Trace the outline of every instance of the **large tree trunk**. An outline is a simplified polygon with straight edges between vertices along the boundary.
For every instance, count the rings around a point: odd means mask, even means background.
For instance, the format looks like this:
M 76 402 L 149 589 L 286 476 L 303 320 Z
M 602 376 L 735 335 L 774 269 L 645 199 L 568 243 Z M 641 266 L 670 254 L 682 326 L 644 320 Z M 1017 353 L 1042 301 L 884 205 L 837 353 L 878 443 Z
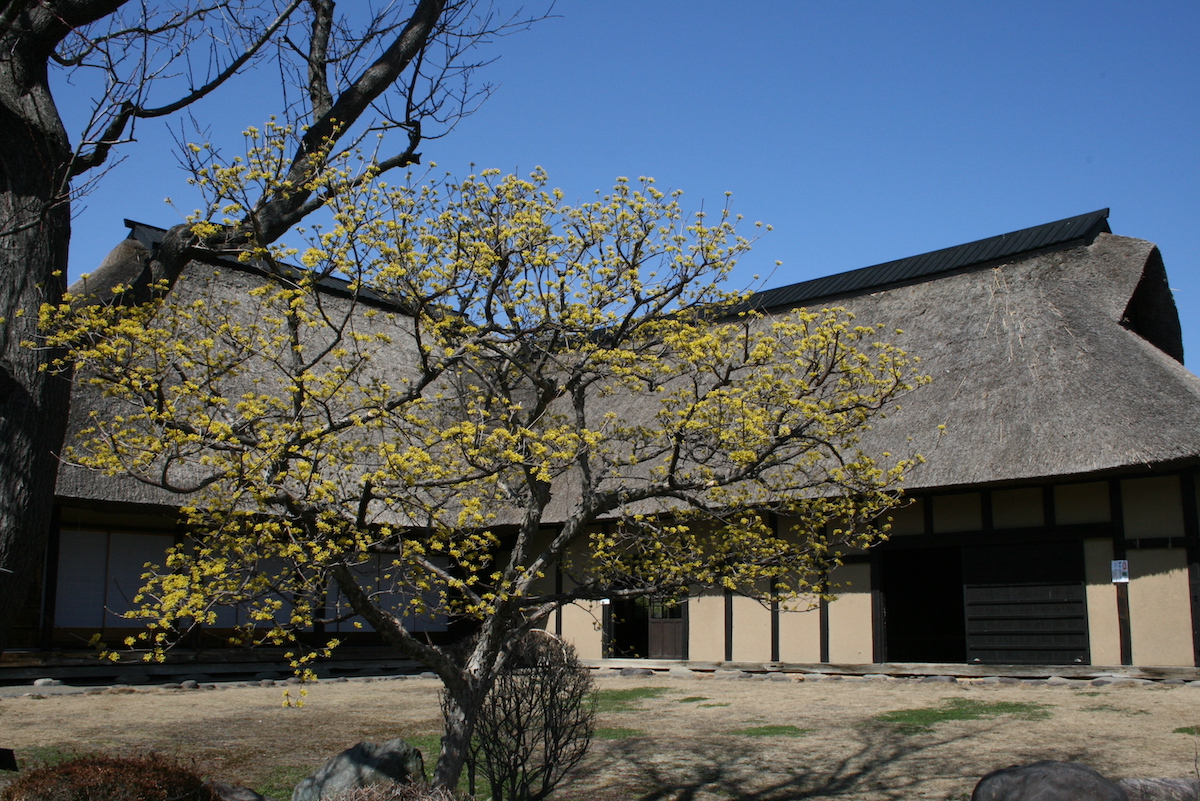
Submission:
M 7 641 L 7 631 L 26 598 L 43 555 L 53 506 L 58 454 L 65 432 L 70 390 L 69 381 L 44 371 L 47 355 L 24 344 L 35 340 L 40 305 L 60 301 L 65 283 L 71 212 L 62 195 L 72 152 L 47 86 L 44 58 L 29 57 L 19 38 L 0 36 L 0 158 L 0 416 L 0 652 Z
M 448 692 L 444 704 L 444 729 L 441 741 L 441 748 L 433 778 L 433 785 L 450 789 L 456 788 L 465 763 L 476 720 L 487 690 L 472 686 L 464 687 Z

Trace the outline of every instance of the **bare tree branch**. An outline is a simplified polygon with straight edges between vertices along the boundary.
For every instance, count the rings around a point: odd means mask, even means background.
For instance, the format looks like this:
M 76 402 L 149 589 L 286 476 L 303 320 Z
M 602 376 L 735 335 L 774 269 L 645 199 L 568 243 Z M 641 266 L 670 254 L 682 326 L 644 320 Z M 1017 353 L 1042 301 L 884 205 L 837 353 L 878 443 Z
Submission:
M 446 0 L 420 0 L 408 23 L 400 34 L 376 61 L 367 68 L 333 103 L 327 112 L 316 118 L 302 137 L 287 175 L 287 184 L 293 187 L 302 187 L 321 164 L 329 142 L 336 139 L 360 118 L 373 101 L 392 85 L 425 46 L 446 4 Z M 301 188 L 293 192 L 264 196 L 253 211 L 263 242 L 272 242 L 304 217 L 299 213 L 311 193 Z
M 330 112 L 333 102 L 333 97 L 329 87 L 327 71 L 334 6 L 332 0 L 309 0 L 313 10 L 312 30 L 307 58 L 309 95 L 314 117 L 323 117 Z
M 289 4 L 256 40 L 213 79 L 171 103 L 153 108 L 145 108 L 128 101 L 124 102 L 91 151 L 77 155 L 69 171 L 69 177 L 75 177 L 97 166 L 105 161 L 112 147 L 118 143 L 127 125 L 133 119 L 146 119 L 164 116 L 174 113 L 198 101 L 222 85 L 239 72 L 242 68 L 275 34 L 304 0 L 291 0 Z

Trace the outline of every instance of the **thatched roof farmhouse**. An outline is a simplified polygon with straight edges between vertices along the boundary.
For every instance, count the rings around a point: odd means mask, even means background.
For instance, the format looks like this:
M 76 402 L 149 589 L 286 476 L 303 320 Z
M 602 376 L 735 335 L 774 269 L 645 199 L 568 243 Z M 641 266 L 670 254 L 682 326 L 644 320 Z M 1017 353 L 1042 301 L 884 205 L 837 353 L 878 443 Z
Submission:
M 1200 522 L 1200 379 L 1184 367 L 1179 321 L 1161 256 L 1153 243 L 1111 234 L 1104 210 L 914 257 L 761 292 L 751 302 L 769 314 L 799 307 L 845 306 L 865 322 L 882 324 L 934 379 L 865 436 L 867 449 L 905 451 L 915 444 L 927 460 L 906 482 L 911 503 L 897 512 L 891 541 L 848 559 L 832 578 L 842 591 L 838 600 L 808 609 L 770 609 L 721 590 L 703 591 L 678 610 L 606 604 L 565 610 L 550 623 L 588 658 L 621 657 L 798 664 L 949 663 L 1196 667 L 1200 659 Z M 57 488 L 59 511 L 38 605 L 13 636 L 33 649 L 71 647 L 89 632 L 118 625 L 103 608 L 120 609 L 144 563 L 175 539 L 169 498 L 143 485 L 63 468 Z M 130 238 L 151 249 L 162 232 L 133 223 Z M 95 402 L 80 391 L 73 416 Z M 230 268 L 231 288 L 249 279 Z

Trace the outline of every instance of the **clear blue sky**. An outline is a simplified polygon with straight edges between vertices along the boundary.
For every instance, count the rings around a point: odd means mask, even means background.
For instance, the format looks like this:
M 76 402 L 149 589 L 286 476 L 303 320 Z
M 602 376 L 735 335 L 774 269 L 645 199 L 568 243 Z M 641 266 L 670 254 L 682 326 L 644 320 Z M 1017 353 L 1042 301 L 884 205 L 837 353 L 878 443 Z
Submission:
M 554 18 L 497 43 L 487 53 L 500 58 L 480 75 L 499 87 L 485 106 L 446 138 L 424 146 L 425 158 L 461 176 L 475 165 L 524 172 L 540 164 L 571 198 L 585 199 L 620 176 L 653 175 L 662 187 L 682 188 L 686 203 L 717 208 L 731 190 L 737 212 L 775 226 L 738 270 L 740 285 L 759 272 L 774 286 L 896 259 L 1107 207 L 1114 233 L 1152 240 L 1161 247 L 1183 324 L 1185 351 L 1194 370 L 1200 357 L 1200 2 L 1052 2 L 737 2 L 709 0 L 558 0 Z M 166 226 L 179 222 L 179 213 L 161 203 L 168 195 L 185 211 L 195 207 L 162 122 L 138 130 L 138 142 L 77 211 L 72 248 L 71 278 L 94 267 L 124 234 L 123 217 Z M 244 77 L 241 87 L 194 110 L 217 142 L 237 142 L 237 133 L 272 114 L 266 73 Z M 68 106 L 80 101 L 64 86 L 59 101 Z

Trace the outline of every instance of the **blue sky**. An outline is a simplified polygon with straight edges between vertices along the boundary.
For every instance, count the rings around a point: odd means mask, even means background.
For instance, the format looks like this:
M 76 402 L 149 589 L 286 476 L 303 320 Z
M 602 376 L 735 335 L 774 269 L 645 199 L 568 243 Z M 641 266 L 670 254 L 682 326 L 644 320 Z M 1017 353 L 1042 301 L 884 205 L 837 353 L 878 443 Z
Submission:
M 425 159 L 461 176 L 475 165 L 524 172 L 541 165 L 570 198 L 586 199 L 619 176 L 654 175 L 661 187 L 683 188 L 685 205 L 718 208 L 731 190 L 736 212 L 774 225 L 734 276 L 740 287 L 760 273 L 776 286 L 938 249 L 1106 207 L 1114 233 L 1151 240 L 1161 247 L 1181 318 L 1189 367 L 1200 363 L 1200 2 L 852 2 L 664 0 L 558 0 L 554 17 L 526 32 L 499 40 L 486 54 L 499 57 L 480 77 L 498 85 L 493 98 L 447 137 L 424 145 Z M 94 267 L 124 234 L 124 217 L 165 226 L 179 222 L 181 212 L 162 204 L 169 195 L 183 212 L 198 204 L 176 164 L 165 122 L 142 125 L 126 157 L 77 208 L 72 247 L 72 278 Z M 237 142 L 240 131 L 273 113 L 266 71 L 244 77 L 237 88 L 193 110 L 216 142 Z M 63 86 L 57 95 L 66 109 L 83 107 L 75 88 Z

